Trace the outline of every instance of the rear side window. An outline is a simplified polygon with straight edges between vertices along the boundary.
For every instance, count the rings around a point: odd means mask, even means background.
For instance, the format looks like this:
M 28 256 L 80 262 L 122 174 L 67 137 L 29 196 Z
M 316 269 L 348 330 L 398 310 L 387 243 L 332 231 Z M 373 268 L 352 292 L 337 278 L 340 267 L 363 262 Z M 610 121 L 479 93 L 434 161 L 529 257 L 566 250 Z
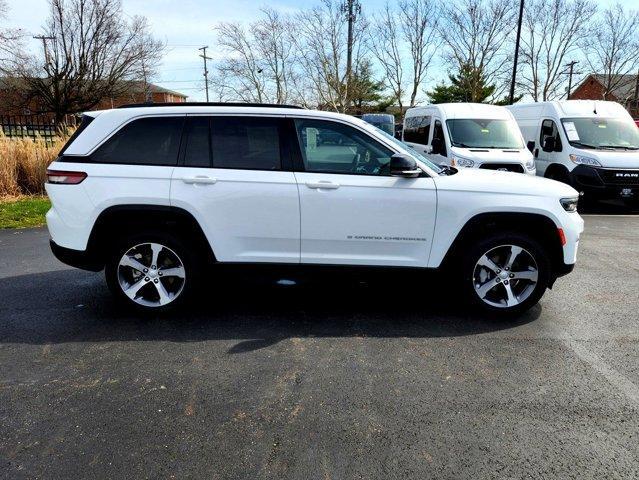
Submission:
M 273 118 L 243 117 L 217 117 L 211 117 L 211 140 L 213 163 L 214 168 L 269 170 L 281 170 L 280 133 L 280 120 Z
M 184 117 L 152 117 L 135 120 L 125 125 L 95 152 L 91 156 L 91 160 L 98 163 L 128 164 L 145 165 L 172 166 L 177 164 L 177 160 Z
M 431 116 L 418 116 L 414 117 L 406 118 L 403 134 L 404 141 L 414 143 L 425 145 L 428 144 L 429 133 L 431 120 Z
M 59 155 L 63 155 L 67 149 L 74 141 L 89 125 L 95 118 L 87 115 L 83 115 L 80 124 L 75 131 L 67 141 L 59 153 Z
M 209 117 L 191 117 L 187 120 L 186 133 L 186 144 L 184 161 L 184 165 L 188 167 L 196 167 L 203 168 L 212 167 L 211 162 L 210 121 Z

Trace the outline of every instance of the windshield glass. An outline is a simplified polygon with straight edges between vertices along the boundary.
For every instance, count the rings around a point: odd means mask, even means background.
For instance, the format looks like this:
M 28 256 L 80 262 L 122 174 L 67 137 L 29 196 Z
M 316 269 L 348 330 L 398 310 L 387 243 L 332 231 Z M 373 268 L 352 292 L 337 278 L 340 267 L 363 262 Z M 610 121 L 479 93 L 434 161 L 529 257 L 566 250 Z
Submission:
M 423 156 L 414 149 L 405 143 L 399 140 L 383 131 L 380 131 L 382 135 L 391 142 L 402 149 L 402 151 L 410 155 L 425 164 L 434 171 L 439 173 L 442 172 L 442 168 L 437 166 L 425 157 Z
M 561 120 L 568 140 L 571 145 L 581 148 L 594 148 L 598 149 L 613 148 L 631 149 L 634 150 L 639 148 L 639 130 L 632 122 L 625 119 L 621 119 L 609 118 L 605 119 L 599 118 L 569 118 Z
M 446 121 L 452 146 L 466 148 L 523 149 L 523 144 L 519 130 L 515 122 L 508 120 L 486 119 L 452 119 Z

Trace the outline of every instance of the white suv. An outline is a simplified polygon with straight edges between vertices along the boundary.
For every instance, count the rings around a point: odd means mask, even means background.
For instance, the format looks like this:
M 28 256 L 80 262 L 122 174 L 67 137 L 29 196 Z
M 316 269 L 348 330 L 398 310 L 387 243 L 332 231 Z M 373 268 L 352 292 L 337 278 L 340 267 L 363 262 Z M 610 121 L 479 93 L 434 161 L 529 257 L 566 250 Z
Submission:
M 514 173 L 438 167 L 390 135 L 356 118 L 333 113 L 278 106 L 223 104 L 183 104 L 134 107 L 87 113 L 81 125 L 49 170 L 46 188 L 53 205 L 47 216 L 53 252 L 60 260 L 71 265 L 97 271 L 104 268 L 109 287 L 117 297 L 139 310 L 163 310 L 183 302 L 196 287 L 209 278 L 215 264 L 242 263 L 438 268 L 457 274 L 459 288 L 477 307 L 496 312 L 521 312 L 534 305 L 558 277 L 573 270 L 583 221 L 576 211 L 578 193 L 571 187 L 556 181 Z

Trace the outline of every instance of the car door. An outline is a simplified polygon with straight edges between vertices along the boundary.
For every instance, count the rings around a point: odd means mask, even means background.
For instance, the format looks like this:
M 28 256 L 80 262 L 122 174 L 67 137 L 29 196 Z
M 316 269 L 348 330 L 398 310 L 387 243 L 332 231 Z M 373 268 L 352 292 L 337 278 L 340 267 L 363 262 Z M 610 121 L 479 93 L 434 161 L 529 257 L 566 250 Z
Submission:
M 210 242 L 217 260 L 224 262 L 266 262 L 299 263 L 300 224 L 299 201 L 295 177 L 290 167 L 290 157 L 282 131 L 285 119 L 260 116 L 219 116 L 188 116 L 180 163 L 173 173 L 171 189 L 171 205 L 186 209 L 196 217 Z
M 428 177 L 408 178 L 389 176 L 389 162 L 393 151 L 363 130 L 339 121 L 298 118 L 294 120 L 300 150 L 296 152 L 295 173 L 299 187 L 301 215 L 301 263 L 369 265 L 426 266 L 432 240 L 436 208 L 436 192 L 433 179 Z
M 539 175 L 544 175 L 549 165 L 553 163 L 561 163 L 562 154 L 561 154 L 563 147 L 561 137 L 558 126 L 554 120 L 550 119 L 542 119 L 540 127 L 538 145 L 534 148 L 533 153 L 535 157 L 536 164 Z M 547 152 L 543 150 L 543 145 L 546 138 L 550 137 L 555 139 L 555 147 L 553 151 Z

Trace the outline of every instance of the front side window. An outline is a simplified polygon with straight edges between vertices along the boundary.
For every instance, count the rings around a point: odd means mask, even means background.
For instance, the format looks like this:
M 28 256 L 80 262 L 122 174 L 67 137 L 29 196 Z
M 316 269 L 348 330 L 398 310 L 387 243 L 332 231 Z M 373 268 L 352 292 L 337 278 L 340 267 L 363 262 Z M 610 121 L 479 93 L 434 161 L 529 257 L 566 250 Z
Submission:
M 523 145 L 517 125 L 512 121 L 496 119 L 452 119 L 446 121 L 452 146 L 464 148 L 483 148 L 506 149 L 522 149 Z
M 423 145 L 427 145 L 430 131 L 431 116 L 418 116 L 406 118 L 403 136 L 404 141 Z
M 545 138 L 550 137 L 554 138 L 555 144 L 555 151 L 562 151 L 562 145 L 560 135 L 557 127 L 554 121 L 549 119 L 545 119 L 542 123 L 540 138 L 540 143 L 543 147 Z
M 268 170 L 281 170 L 280 138 L 280 120 L 275 118 L 245 117 L 217 117 L 211 117 L 211 140 L 213 164 L 214 168 Z
M 393 152 L 363 132 L 344 124 L 329 121 L 296 119 L 295 123 L 302 154 L 305 170 L 311 172 L 371 175 L 390 175 L 389 163 Z
M 124 126 L 91 155 L 91 161 L 99 163 L 129 164 L 146 165 L 171 166 L 177 164 L 177 160 L 184 117 L 149 117 L 134 120 Z
M 631 121 L 611 118 L 607 119 L 603 118 L 567 118 L 562 120 L 563 127 L 569 142 L 572 145 L 582 148 L 617 148 L 634 150 L 639 149 L 639 130 Z

